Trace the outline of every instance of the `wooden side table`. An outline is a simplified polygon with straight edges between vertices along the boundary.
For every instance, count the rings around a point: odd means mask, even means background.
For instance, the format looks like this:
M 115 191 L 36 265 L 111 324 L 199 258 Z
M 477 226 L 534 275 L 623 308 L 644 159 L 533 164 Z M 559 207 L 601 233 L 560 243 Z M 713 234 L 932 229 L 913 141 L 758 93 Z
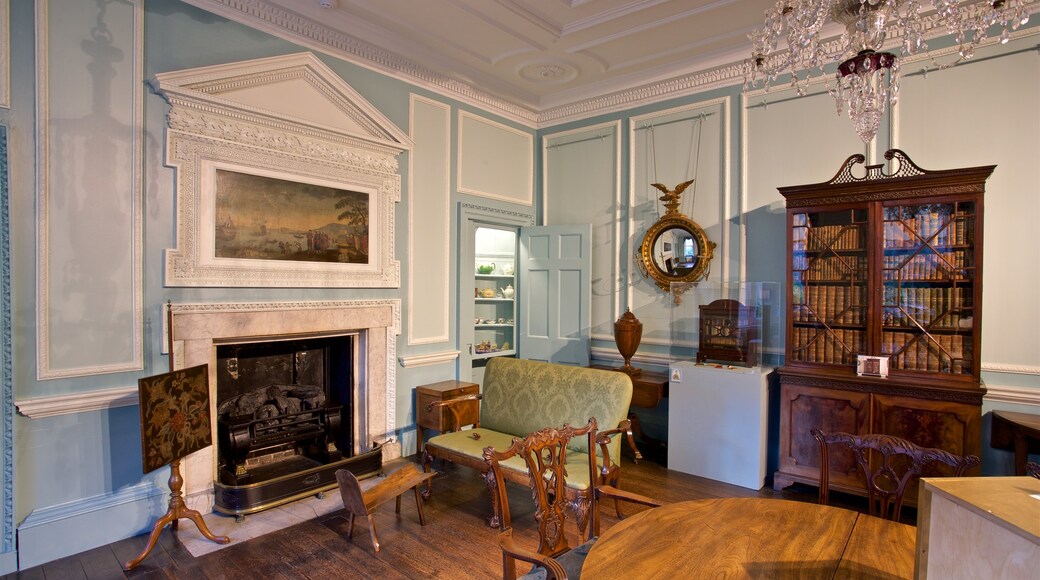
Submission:
M 1020 476 L 1025 475 L 1025 465 L 1029 453 L 1040 453 L 1040 415 L 999 410 L 994 410 L 992 414 L 991 448 L 1014 450 L 1015 456 L 1015 475 Z
M 668 376 L 664 373 L 650 372 L 644 370 L 640 375 L 632 377 L 633 389 L 630 407 L 656 408 L 663 398 L 667 398 L 669 386 Z M 632 433 L 655 457 L 663 455 L 665 446 L 663 441 L 647 436 L 642 430 L 638 415 L 630 411 L 628 418 L 632 421 Z M 615 367 L 604 365 L 590 365 L 591 368 L 617 371 Z M 642 459 L 642 455 L 636 452 L 636 459 Z
M 461 425 L 455 425 L 451 412 L 444 408 L 428 410 L 428 405 L 434 402 L 451 399 L 465 395 L 478 394 L 480 386 L 476 383 L 453 380 L 449 380 L 415 387 L 417 434 L 417 450 L 421 452 L 423 443 L 423 429 L 427 428 L 443 432 L 457 429 L 463 426 L 477 423 L 479 416 L 479 403 L 475 400 L 463 403 L 460 408 Z

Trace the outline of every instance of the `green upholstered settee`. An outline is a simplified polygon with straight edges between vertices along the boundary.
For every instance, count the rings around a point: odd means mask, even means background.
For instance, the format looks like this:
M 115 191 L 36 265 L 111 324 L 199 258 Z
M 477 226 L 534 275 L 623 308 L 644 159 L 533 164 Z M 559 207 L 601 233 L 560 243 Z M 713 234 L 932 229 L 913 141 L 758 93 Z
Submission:
M 481 394 L 434 402 L 431 407 L 444 406 L 449 408 L 475 398 L 480 400 L 479 421 L 474 428 L 441 434 L 425 442 L 424 467 L 429 472 L 434 458 L 444 459 L 479 470 L 483 475 L 490 494 L 493 511 L 488 525 L 499 527 L 497 496 L 489 467 L 483 459 L 483 449 L 489 446 L 501 451 L 509 447 L 514 437 L 522 437 L 547 427 L 583 426 L 594 416 L 599 426 L 618 426 L 598 433 L 599 448 L 595 450 L 600 483 L 618 486 L 621 436 L 627 434 L 629 443 L 634 446 L 627 417 L 632 394 L 632 383 L 628 376 L 619 372 L 561 365 L 523 359 L 494 358 L 486 366 Z M 575 492 L 576 501 L 590 490 L 588 462 L 588 442 L 586 438 L 576 438 L 569 444 L 567 456 L 568 487 Z M 506 477 L 525 486 L 529 484 L 527 467 L 519 456 L 502 463 Z M 586 502 L 577 501 L 579 527 L 584 530 L 588 515 Z M 432 491 L 431 482 L 423 493 L 428 499 Z

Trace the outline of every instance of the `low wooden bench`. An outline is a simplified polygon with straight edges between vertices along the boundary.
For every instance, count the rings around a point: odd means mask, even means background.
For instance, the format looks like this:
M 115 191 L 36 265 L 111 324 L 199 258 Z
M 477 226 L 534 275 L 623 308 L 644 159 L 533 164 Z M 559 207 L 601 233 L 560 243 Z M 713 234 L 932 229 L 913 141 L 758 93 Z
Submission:
M 355 515 L 364 514 L 368 519 L 373 547 L 376 552 L 381 550 L 372 513 L 379 506 L 392 498 L 396 498 L 396 514 L 401 512 L 401 496 L 410 489 L 414 491 L 420 524 L 424 526 L 425 520 L 418 486 L 431 478 L 436 474 L 422 472 L 413 464 L 409 463 L 391 474 L 368 489 L 363 491 L 356 477 L 349 470 L 341 469 L 335 473 L 345 508 L 349 514 L 349 526 L 348 537 L 353 538 Z

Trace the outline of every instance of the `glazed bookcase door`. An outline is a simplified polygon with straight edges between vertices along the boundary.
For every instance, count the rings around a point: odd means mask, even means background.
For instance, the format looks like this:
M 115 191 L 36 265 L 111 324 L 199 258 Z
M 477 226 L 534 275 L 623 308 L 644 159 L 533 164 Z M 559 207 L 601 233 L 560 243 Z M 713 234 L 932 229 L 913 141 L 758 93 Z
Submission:
M 975 374 L 977 359 L 973 338 L 976 334 L 975 298 L 976 262 L 976 203 L 970 200 L 932 203 L 887 205 L 882 208 L 883 234 L 881 334 L 880 353 L 889 357 L 890 370 L 967 375 Z
M 867 239 L 869 230 L 867 206 L 858 206 L 833 210 L 790 213 L 791 259 L 791 286 L 790 362 L 829 365 L 854 365 L 858 354 L 863 353 L 866 343 L 868 261 Z

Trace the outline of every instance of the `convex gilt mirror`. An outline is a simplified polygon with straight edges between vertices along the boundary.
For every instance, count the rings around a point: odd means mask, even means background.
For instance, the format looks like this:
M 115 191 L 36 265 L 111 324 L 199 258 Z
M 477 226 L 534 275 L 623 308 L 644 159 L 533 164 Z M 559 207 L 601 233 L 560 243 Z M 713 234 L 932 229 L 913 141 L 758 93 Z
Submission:
M 673 191 L 659 183 L 651 184 L 665 194 L 658 199 L 664 202 L 666 213 L 648 229 L 643 239 L 639 254 L 644 275 L 652 278 L 663 291 L 670 292 L 672 283 L 694 283 L 707 276 L 716 243 L 710 242 L 701 227 L 678 210 L 682 192 L 695 181 L 691 180 L 680 184 Z

